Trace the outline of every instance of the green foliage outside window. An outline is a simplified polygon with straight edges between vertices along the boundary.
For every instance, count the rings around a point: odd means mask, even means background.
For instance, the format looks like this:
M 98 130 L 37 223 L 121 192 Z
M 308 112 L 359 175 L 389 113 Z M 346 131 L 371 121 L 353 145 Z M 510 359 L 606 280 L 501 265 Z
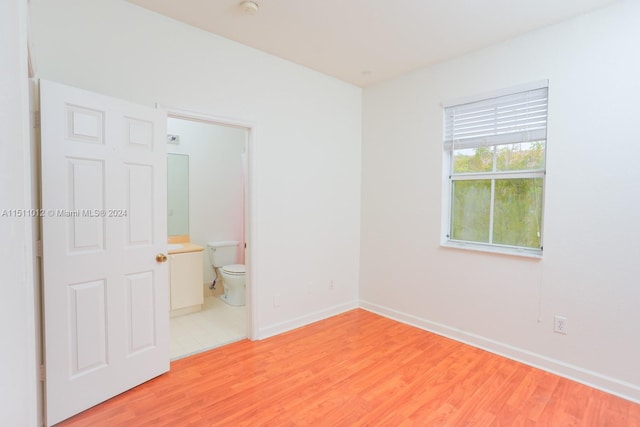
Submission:
M 451 239 L 456 240 L 530 248 L 541 248 L 543 177 L 545 161 L 545 142 L 533 142 L 454 150 L 453 155 Z M 525 172 L 525 178 L 521 174 L 513 176 L 503 172 L 520 172 Z

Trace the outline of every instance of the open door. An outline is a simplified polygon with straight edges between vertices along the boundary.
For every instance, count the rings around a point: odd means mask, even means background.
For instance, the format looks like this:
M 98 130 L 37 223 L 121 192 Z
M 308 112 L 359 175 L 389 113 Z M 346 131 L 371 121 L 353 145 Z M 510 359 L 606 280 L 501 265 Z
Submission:
M 46 396 L 46 423 L 50 426 L 169 370 L 169 314 L 167 248 L 166 193 L 166 115 L 161 111 L 51 82 L 41 81 L 42 202 Z

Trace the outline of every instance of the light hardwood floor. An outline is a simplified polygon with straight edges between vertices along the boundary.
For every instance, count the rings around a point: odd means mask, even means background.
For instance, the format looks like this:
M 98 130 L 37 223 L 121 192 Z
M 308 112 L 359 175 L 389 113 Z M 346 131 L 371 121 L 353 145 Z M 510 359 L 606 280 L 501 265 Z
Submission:
M 173 362 L 170 372 L 72 418 L 61 425 L 68 426 L 401 426 L 640 426 L 640 405 L 548 373 L 362 310 L 358 309 L 258 342 L 244 340 Z

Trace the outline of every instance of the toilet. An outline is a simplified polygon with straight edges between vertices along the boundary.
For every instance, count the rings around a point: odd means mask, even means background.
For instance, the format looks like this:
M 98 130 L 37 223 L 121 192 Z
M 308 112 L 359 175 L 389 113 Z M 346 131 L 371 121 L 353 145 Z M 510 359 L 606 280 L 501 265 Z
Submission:
M 210 261 L 216 275 L 219 273 L 222 275 L 224 284 L 224 293 L 220 298 L 229 305 L 236 306 L 245 306 L 245 276 L 246 270 L 244 264 L 237 264 L 237 249 L 239 242 L 235 241 L 216 241 L 207 243 Z

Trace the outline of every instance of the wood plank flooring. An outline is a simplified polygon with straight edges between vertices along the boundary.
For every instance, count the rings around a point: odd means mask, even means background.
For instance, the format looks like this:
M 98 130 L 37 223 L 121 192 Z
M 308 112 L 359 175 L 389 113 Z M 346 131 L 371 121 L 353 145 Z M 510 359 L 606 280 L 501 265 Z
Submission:
M 640 426 L 640 405 L 548 373 L 362 310 L 358 309 L 256 343 L 246 340 L 173 362 L 170 372 L 67 420 L 62 426 L 400 426 Z

